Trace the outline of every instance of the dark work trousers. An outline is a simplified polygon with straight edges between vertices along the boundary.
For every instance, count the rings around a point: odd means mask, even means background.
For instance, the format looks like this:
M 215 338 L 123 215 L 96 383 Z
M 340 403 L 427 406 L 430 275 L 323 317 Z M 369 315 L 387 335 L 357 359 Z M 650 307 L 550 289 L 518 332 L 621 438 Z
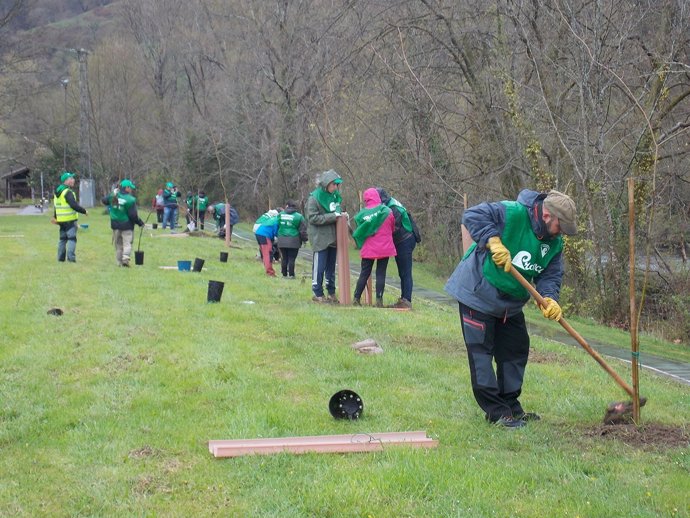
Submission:
M 459 303 L 462 330 L 467 349 L 473 393 L 478 404 L 486 414 L 488 420 L 493 422 L 504 416 L 520 416 L 523 410 L 518 400 L 520 394 L 529 353 L 529 338 L 523 312 L 511 317 L 497 318 L 477 311 Z M 496 372 L 493 366 L 494 358 L 496 363 Z
M 202 230 L 204 230 L 205 220 L 205 211 L 201 211 L 200 209 L 198 216 L 199 224 L 199 228 Z
M 373 268 L 374 261 L 376 261 L 376 280 L 375 285 L 376 297 L 377 299 L 382 298 L 384 293 L 387 267 L 389 259 L 388 257 L 374 260 L 362 258 L 360 273 L 356 286 L 354 294 L 355 299 L 359 299 L 361 296 L 365 288 Z
M 281 272 L 283 277 L 295 277 L 295 262 L 298 254 L 299 248 L 280 248 L 281 260 Z
M 401 285 L 401 297 L 410 302 L 412 301 L 413 280 L 412 275 L 412 267 L 413 263 L 412 256 L 416 243 L 414 235 L 410 233 L 409 237 L 400 242 L 395 244 L 397 254 L 395 258 Z
M 337 250 L 335 246 L 329 246 L 326 249 L 313 253 L 312 280 L 312 290 L 315 296 L 320 297 L 324 296 L 323 283 L 325 276 L 327 294 L 334 295 L 336 290 L 335 277 L 335 273 L 337 256 Z

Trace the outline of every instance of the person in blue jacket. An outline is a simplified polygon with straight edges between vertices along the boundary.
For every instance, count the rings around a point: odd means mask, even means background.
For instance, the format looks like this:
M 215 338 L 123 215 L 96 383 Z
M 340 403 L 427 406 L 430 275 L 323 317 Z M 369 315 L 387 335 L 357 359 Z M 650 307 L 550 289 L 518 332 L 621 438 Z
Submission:
M 273 257 L 273 242 L 277 235 L 278 231 L 279 222 L 278 218 L 279 212 L 272 209 L 263 214 L 257 219 L 253 229 L 258 245 L 259 243 L 261 257 L 263 262 L 266 274 L 273 277 L 276 275 L 272 265 Z
M 462 221 L 475 243 L 467 251 L 446 284 L 445 290 L 458 301 L 463 335 L 467 350 L 473 393 L 488 422 L 511 428 L 523 427 L 527 421 L 540 419 L 537 414 L 525 412 L 519 400 L 529 352 L 529 337 L 522 308 L 529 301 L 529 294 L 509 272 L 514 267 L 528 280 L 534 282 L 537 290 L 544 298 L 545 305 L 540 308 L 546 318 L 559 321 L 563 311 L 558 303 L 563 273 L 562 249 L 563 239 L 561 234 L 574 235 L 577 231 L 575 202 L 566 194 L 553 190 L 546 194 L 523 189 L 515 201 L 483 203 L 465 210 Z

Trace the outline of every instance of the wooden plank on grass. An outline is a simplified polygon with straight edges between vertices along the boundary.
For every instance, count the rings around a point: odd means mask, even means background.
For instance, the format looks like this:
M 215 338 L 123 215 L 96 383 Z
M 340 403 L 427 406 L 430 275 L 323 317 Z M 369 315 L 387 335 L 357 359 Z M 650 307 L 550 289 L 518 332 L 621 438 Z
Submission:
M 388 445 L 402 445 L 420 448 L 436 448 L 439 442 L 428 437 L 425 431 L 409 432 L 366 433 L 354 434 L 255 439 L 223 440 L 211 440 L 208 444 L 209 450 L 216 458 L 225 457 L 232 457 L 255 454 L 271 454 L 285 452 L 300 454 L 309 452 L 320 453 L 339 453 L 381 451 Z

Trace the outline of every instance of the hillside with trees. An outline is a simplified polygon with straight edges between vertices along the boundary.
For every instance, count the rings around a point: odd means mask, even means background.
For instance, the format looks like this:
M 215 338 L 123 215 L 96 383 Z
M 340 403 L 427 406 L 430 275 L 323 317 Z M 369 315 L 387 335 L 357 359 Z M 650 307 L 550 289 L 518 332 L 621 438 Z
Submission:
M 383 186 L 417 215 L 425 239 L 417 257 L 447 273 L 460 256 L 459 222 L 465 195 L 470 203 L 515 197 L 521 188 L 564 190 L 578 202 L 580 234 L 566 243 L 567 274 L 563 300 L 569 310 L 620 326 L 628 326 L 628 178 L 635 178 L 638 250 L 654 262 L 644 293 L 643 320 L 647 328 L 686 341 L 690 338 L 690 285 L 687 262 L 690 221 L 690 0 L 588 2 L 581 0 L 366 0 L 146 0 L 42 2 L 15 0 L 2 13 L 0 149 L 3 170 L 19 164 L 54 175 L 62 168 L 65 143 L 69 168 L 91 175 L 104 193 L 117 178 L 133 177 L 145 198 L 165 179 L 173 179 L 185 190 L 204 189 L 216 199 L 227 199 L 251 215 L 292 198 L 303 204 L 319 171 L 334 167 L 344 177 L 344 200 L 352 213 L 359 207 L 358 194 L 371 185 Z M 88 76 L 81 78 L 75 48 L 88 50 Z M 64 90 L 60 79 L 70 78 Z

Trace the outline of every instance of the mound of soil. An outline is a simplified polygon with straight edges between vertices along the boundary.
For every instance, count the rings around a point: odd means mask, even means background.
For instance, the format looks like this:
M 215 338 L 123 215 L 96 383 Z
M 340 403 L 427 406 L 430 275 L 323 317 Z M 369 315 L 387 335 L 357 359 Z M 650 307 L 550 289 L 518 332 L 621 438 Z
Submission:
M 615 425 L 601 425 L 585 431 L 585 436 L 610 440 L 618 440 L 629 446 L 640 449 L 660 449 L 681 448 L 690 447 L 690 432 L 687 428 L 654 423 L 646 423 L 639 427 L 631 424 Z

